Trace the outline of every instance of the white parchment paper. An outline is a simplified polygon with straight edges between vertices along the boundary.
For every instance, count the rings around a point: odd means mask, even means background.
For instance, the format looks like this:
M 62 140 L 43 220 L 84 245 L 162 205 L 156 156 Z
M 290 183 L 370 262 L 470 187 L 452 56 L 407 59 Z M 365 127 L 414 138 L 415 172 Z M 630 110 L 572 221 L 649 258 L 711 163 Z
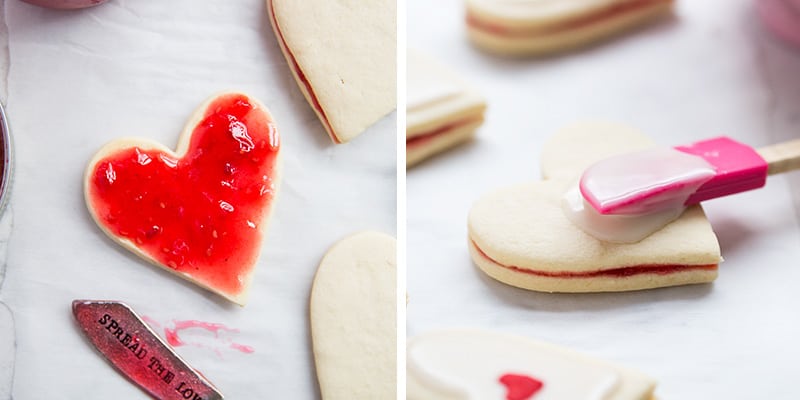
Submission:
M 178 346 L 177 351 L 231 399 L 306 399 L 318 397 L 310 343 L 307 309 L 309 291 L 318 263 L 328 247 L 349 233 L 370 228 L 394 234 L 396 199 L 396 141 L 394 113 L 349 144 L 334 147 L 294 82 L 269 25 L 263 0 L 208 1 L 188 0 L 112 0 L 99 7 L 78 11 L 51 11 L 11 0 L 5 3 L 10 42 L 10 62 L 8 111 L 16 139 L 17 171 L 12 203 L 16 222 L 11 236 L 7 274 L 0 298 L 10 306 L 16 320 L 17 348 L 13 396 L 17 399 L 60 398 L 146 398 L 144 394 L 119 374 L 86 342 L 73 321 L 69 305 L 75 298 L 123 300 L 138 312 L 167 327 L 175 320 L 196 320 L 223 324 L 239 332 L 222 332 L 228 340 L 254 348 L 252 355 L 232 349 L 201 329 L 182 331 L 182 341 L 206 344 Z M 261 100 L 271 111 L 280 129 L 284 154 L 283 182 L 247 306 L 242 309 L 137 259 L 107 239 L 94 224 L 85 209 L 81 186 L 83 170 L 91 155 L 106 142 L 121 136 L 145 136 L 174 147 L 185 120 L 206 97 L 227 89 L 243 90 Z
M 658 379 L 657 396 L 662 399 L 796 399 L 797 360 L 800 355 L 800 318 L 795 307 L 800 303 L 800 231 L 789 188 L 800 184 L 797 173 L 770 178 L 765 189 L 708 202 L 705 207 L 720 241 L 725 262 L 720 266 L 720 277 L 714 284 L 615 294 L 565 295 L 540 294 L 513 288 L 488 278 L 473 265 L 467 251 L 466 217 L 472 203 L 489 190 L 539 178 L 539 159 L 542 143 L 559 128 L 577 120 L 602 119 L 630 124 L 648 133 L 663 145 L 675 145 L 724 134 L 756 146 L 800 136 L 800 52 L 778 43 L 761 29 L 751 0 L 679 1 L 675 17 L 588 49 L 552 58 L 516 61 L 494 57 L 471 47 L 466 38 L 462 0 L 422 1 L 408 1 L 409 43 L 457 69 L 489 99 L 486 120 L 475 141 L 408 171 L 408 333 L 413 336 L 435 328 L 470 327 L 493 329 L 547 340 L 641 370 Z

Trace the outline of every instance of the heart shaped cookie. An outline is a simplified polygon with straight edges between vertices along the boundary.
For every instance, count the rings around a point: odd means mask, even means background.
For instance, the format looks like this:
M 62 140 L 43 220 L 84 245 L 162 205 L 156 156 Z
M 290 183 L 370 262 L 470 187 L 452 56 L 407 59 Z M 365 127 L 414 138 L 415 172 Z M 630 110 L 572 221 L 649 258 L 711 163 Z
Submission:
M 613 155 L 650 147 L 654 144 L 640 133 L 623 126 L 599 123 L 574 125 L 559 132 L 544 146 L 542 157 L 543 180 L 500 189 L 485 195 L 474 204 L 468 217 L 470 254 L 477 266 L 491 277 L 510 285 L 531 290 L 550 292 L 591 292 L 635 290 L 714 281 L 718 265 L 721 260 L 717 239 L 700 206 L 690 207 L 676 220 L 638 243 L 630 244 L 617 244 L 601 241 L 589 235 L 571 223 L 561 209 L 562 197 L 588 165 Z
M 409 167 L 474 137 L 476 129 L 483 123 L 486 103 L 483 97 L 460 79 L 454 71 L 417 51 L 408 48 L 407 60 L 406 147 L 406 162 Z
M 313 108 L 334 143 L 348 142 L 396 107 L 396 3 L 392 0 L 373 0 L 365 2 L 334 0 L 267 0 L 267 7 L 274 32 L 295 79 L 308 102 Z
M 523 337 L 496 332 L 460 329 L 450 329 L 426 333 L 410 339 L 407 346 L 407 399 L 412 400 L 464 399 L 549 400 L 584 400 L 595 399 L 618 400 L 638 400 L 651 399 L 656 384 L 653 379 L 639 372 L 594 359 L 561 347 Z
M 321 262 L 313 283 L 310 302 L 311 331 L 316 368 L 322 399 L 329 400 L 372 399 L 392 399 L 396 398 L 397 296 L 396 239 L 378 232 L 361 232 L 343 239 L 330 248 Z
M 225 93 L 209 99 L 191 116 L 179 139 L 176 152 L 149 139 L 124 138 L 113 141 L 100 149 L 88 164 L 84 179 L 84 194 L 89 211 L 96 223 L 110 238 L 133 253 L 162 268 L 241 305 L 245 303 L 247 293 L 278 188 L 280 175 L 280 141 L 278 132 L 269 111 L 255 99 L 240 93 Z
M 538 55 L 572 49 L 598 41 L 633 28 L 670 13 L 674 0 L 592 0 L 572 1 L 550 0 L 467 0 L 467 22 L 469 38 L 479 47 L 488 51 L 505 55 Z

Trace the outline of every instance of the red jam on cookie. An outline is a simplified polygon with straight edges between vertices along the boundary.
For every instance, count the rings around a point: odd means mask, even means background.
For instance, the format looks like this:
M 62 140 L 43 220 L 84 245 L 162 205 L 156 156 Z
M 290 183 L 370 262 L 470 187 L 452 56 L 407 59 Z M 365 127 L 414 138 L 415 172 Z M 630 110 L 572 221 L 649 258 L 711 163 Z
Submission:
M 98 224 L 117 240 L 133 246 L 135 252 L 233 300 L 245 291 L 250 274 L 258 257 L 262 238 L 262 226 L 266 221 L 276 193 L 278 174 L 279 136 L 269 113 L 243 94 L 233 93 L 214 98 L 206 107 L 202 118 L 192 130 L 189 138 L 182 137 L 177 156 L 170 151 L 163 151 L 143 142 L 142 146 L 115 147 L 93 163 L 87 177 L 86 199 Z
M 455 122 L 444 125 L 431 131 L 420 134 L 407 138 L 406 143 L 407 148 L 421 146 L 438 137 L 444 136 L 455 131 L 455 130 L 473 123 L 477 123 L 481 121 L 481 118 L 466 118 Z
M 289 61 L 290 67 L 297 76 L 300 81 L 307 92 L 314 109 L 318 114 L 330 137 L 334 143 L 338 144 L 342 143 L 334 132 L 329 120 L 317 97 L 313 88 L 300 67 L 293 53 L 289 48 L 281 31 L 280 26 L 275 18 L 274 9 L 274 5 L 270 1 L 270 16 L 272 25 L 274 26 L 277 34 L 280 46 L 283 48 Z
M 517 272 L 545 277 L 566 279 L 571 278 L 591 278 L 604 277 L 623 278 L 643 274 L 667 275 L 692 270 L 704 270 L 713 271 L 718 269 L 718 264 L 688 265 L 667 264 L 635 265 L 592 271 L 580 272 L 559 271 L 555 272 L 529 269 L 501 264 L 487 255 L 473 240 L 472 244 L 480 256 L 493 263 L 501 267 Z

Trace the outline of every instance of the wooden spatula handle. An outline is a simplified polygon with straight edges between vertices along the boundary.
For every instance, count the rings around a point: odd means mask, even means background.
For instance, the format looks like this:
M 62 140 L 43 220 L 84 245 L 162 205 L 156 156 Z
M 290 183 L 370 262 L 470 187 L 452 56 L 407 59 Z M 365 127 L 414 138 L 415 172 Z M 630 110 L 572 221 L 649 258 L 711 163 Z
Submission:
M 768 163 L 768 175 L 772 175 L 800 169 L 800 139 L 780 143 L 757 149 L 758 154 Z

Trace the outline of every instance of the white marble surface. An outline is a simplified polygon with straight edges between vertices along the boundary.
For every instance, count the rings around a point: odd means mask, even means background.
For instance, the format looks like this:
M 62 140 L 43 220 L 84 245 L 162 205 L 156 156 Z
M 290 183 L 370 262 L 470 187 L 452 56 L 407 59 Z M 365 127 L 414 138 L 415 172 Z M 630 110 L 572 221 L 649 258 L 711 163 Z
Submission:
M 12 202 L 15 222 L 9 245 L 8 266 L 0 297 L 14 312 L 17 346 L 12 397 L 19 399 L 58 398 L 146 398 L 142 392 L 109 366 L 90 346 L 77 329 L 69 310 L 73 298 L 124 300 L 140 313 L 168 327 L 172 320 L 197 320 L 224 324 L 240 331 L 224 333 L 229 340 L 253 347 L 254 354 L 239 353 L 200 329 L 183 331 L 182 340 L 206 345 L 177 347 L 178 353 L 214 383 L 227 398 L 317 398 L 318 394 L 309 337 L 307 303 L 314 272 L 327 247 L 351 232 L 368 229 L 394 233 L 396 200 L 395 119 L 393 113 L 350 144 L 333 146 L 294 82 L 267 21 L 264 0 L 207 1 L 189 0 L 113 0 L 96 8 L 70 12 L 40 9 L 14 0 L 5 1 L 10 45 L 8 112 L 16 139 L 17 170 Z M 239 89 L 254 95 L 270 108 L 281 132 L 284 149 L 284 176 L 275 211 L 263 248 L 248 305 L 242 309 L 139 260 L 108 240 L 91 220 L 83 203 L 81 179 L 85 164 L 96 149 L 115 137 L 132 135 L 152 138 L 172 146 L 188 114 L 207 97 L 224 89 Z
M 15 359 L 15 336 L 13 315 L 0 296 L 0 399 L 9 399 L 11 395 L 11 385 L 13 378 Z M 7 84 L 6 75 L 8 71 L 8 34 L 4 18 L 0 18 L 0 100 L 5 106 L 7 97 Z M 7 252 L 7 246 L 13 219 L 13 212 L 9 209 L 0 216 L 0 255 L 0 292 L 2 288 L 5 276 Z M 5 1 L 0 0 L 0 16 L 4 17 Z
M 722 133 L 758 146 L 800 136 L 800 53 L 779 44 L 761 30 L 751 0 L 678 1 L 676 17 L 578 53 L 540 60 L 506 60 L 487 55 L 470 46 L 464 34 L 462 0 L 420 1 L 408 1 L 409 45 L 426 51 L 457 69 L 485 94 L 489 103 L 486 122 L 475 141 L 408 171 L 408 335 L 445 327 L 483 327 L 540 338 L 642 370 L 660 381 L 656 394 L 663 399 L 796 399 L 796 361 L 800 355 L 800 322 L 794 306 L 800 302 L 799 280 L 800 230 L 790 188 L 800 197 L 798 173 L 771 178 L 766 189 L 708 202 L 706 208 L 718 236 L 726 262 L 720 265 L 720 278 L 713 284 L 617 294 L 557 295 L 535 293 L 508 287 L 485 276 L 473 265 L 467 251 L 466 217 L 472 202 L 488 190 L 539 178 L 539 154 L 544 140 L 558 128 L 576 120 L 601 119 L 627 123 L 651 134 L 660 144 L 680 144 Z

